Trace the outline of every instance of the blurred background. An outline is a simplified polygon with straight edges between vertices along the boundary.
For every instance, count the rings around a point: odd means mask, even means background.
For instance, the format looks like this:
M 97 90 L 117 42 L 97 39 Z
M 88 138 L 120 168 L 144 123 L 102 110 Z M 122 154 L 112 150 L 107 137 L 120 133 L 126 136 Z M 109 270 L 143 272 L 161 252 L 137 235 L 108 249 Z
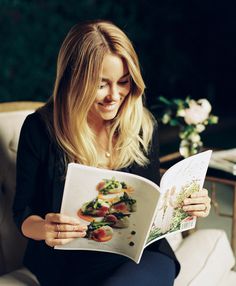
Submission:
M 162 95 L 168 98 L 185 98 L 189 96 L 196 99 L 207 98 L 212 105 L 214 114 L 219 116 L 219 125 L 209 126 L 202 136 L 205 145 L 222 148 L 228 148 L 235 147 L 236 139 L 235 127 L 236 123 L 235 101 L 236 93 L 235 77 L 236 73 L 236 22 L 234 1 L 214 1 L 168 0 L 164 1 L 156 0 L 118 0 L 114 1 L 104 0 L 36 0 L 32 1 L 20 0 L 5 1 L 0 0 L 0 98 L 0 102 L 17 101 L 46 101 L 52 92 L 55 75 L 57 55 L 61 44 L 70 27 L 81 20 L 102 18 L 112 21 L 125 31 L 133 43 L 139 56 L 143 75 L 147 87 L 146 91 L 147 105 L 158 118 L 158 97 Z M 160 132 L 161 154 L 178 150 L 178 139 L 175 129 L 160 126 L 163 132 Z

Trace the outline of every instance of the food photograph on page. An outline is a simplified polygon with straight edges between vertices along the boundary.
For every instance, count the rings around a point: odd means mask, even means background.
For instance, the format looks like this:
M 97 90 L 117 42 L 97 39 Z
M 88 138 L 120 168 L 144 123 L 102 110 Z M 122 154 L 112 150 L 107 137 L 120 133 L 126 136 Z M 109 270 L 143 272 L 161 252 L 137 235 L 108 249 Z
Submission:
M 88 227 L 87 234 L 85 238 L 93 240 L 99 242 L 106 242 L 112 239 L 114 235 L 122 235 L 122 229 L 130 227 L 130 218 L 133 212 L 137 212 L 137 201 L 130 196 L 134 193 L 134 189 L 130 186 L 129 186 L 124 182 L 120 182 L 113 177 L 110 179 L 104 179 L 95 187 L 98 192 L 98 196 L 91 201 L 84 203 L 78 211 L 78 215 L 85 223 L 89 222 Z M 131 236 L 125 237 L 131 246 L 135 243 L 131 241 L 132 236 L 136 234 L 136 230 L 131 230 Z
M 61 209 L 61 213 L 70 216 L 80 219 L 81 223 L 87 225 L 86 237 L 76 239 L 64 245 L 55 246 L 55 249 L 72 250 L 80 250 L 101 251 L 110 252 L 126 256 L 138 263 L 142 254 L 154 217 L 158 200 L 160 196 L 157 185 L 150 181 L 142 177 L 132 174 L 111 170 L 95 168 L 74 163 L 70 163 L 67 172 L 64 192 Z

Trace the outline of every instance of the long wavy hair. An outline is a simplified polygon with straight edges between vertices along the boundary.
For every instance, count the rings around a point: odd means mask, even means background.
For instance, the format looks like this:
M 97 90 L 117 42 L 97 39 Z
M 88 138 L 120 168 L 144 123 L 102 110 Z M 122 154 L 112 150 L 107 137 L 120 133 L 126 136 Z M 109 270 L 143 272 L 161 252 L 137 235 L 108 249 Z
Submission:
M 111 121 L 111 130 L 109 140 L 109 144 L 115 151 L 115 161 L 111 156 L 111 169 L 120 169 L 135 163 L 142 166 L 146 165 L 148 162 L 147 156 L 149 149 L 153 131 L 154 119 L 144 106 L 143 101 L 145 85 L 141 75 L 138 59 L 135 51 L 130 41 L 123 31 L 110 22 L 100 20 L 75 25 L 68 33 L 61 47 L 58 58 L 57 65 L 57 73 L 52 97 L 46 105 L 41 111 L 45 115 L 50 109 L 51 105 L 53 117 L 50 124 L 50 120 L 47 120 L 51 134 L 55 139 L 57 143 L 63 151 L 67 162 L 77 162 L 91 166 L 100 167 L 98 159 L 98 152 L 96 148 L 96 138 L 94 133 L 88 123 L 88 113 L 96 98 L 104 56 L 109 53 L 119 56 L 127 65 L 131 80 L 131 88 L 120 108 L 116 117 Z M 51 116 L 51 112 L 48 112 L 48 116 Z

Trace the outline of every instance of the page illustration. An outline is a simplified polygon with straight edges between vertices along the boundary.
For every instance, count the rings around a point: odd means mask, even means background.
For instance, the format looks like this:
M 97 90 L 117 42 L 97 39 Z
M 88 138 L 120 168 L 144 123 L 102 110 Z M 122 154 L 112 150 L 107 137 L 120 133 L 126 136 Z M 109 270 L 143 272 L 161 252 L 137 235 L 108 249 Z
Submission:
M 68 168 L 61 210 L 61 213 L 79 218 L 82 224 L 86 224 L 88 228 L 86 237 L 76 239 L 65 245 L 54 247 L 57 249 L 65 249 L 90 250 L 111 252 L 127 256 L 138 262 L 144 247 L 147 235 L 154 217 L 156 206 L 160 195 L 158 186 L 152 182 L 144 178 L 132 174 L 116 171 L 101 169 L 85 166 L 79 164 L 71 163 Z
M 196 217 L 190 215 L 182 209 L 184 200 L 192 195 L 193 193 L 198 192 L 202 189 L 210 158 L 212 151 L 207 151 L 188 158 L 179 162 L 166 171 L 161 180 L 160 189 L 161 195 L 157 207 L 156 215 L 146 244 L 149 244 L 157 239 L 170 234 L 174 232 L 187 230 L 195 227 L 196 223 Z

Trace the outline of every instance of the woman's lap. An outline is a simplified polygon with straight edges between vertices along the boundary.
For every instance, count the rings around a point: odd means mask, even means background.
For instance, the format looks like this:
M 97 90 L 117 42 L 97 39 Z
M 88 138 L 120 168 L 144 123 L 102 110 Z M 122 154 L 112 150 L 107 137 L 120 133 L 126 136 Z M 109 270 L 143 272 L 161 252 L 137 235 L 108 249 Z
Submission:
M 110 266 L 102 264 L 97 261 L 96 265 L 93 263 L 89 264 L 88 260 L 83 270 L 80 267 L 76 266 L 75 260 L 69 261 L 67 259 L 66 268 L 56 271 L 55 267 L 53 272 L 49 267 L 47 275 L 45 272 L 46 276 L 40 278 L 42 286 L 55 286 L 53 285 L 61 286 L 68 285 L 75 286 L 84 284 L 88 286 L 92 285 L 103 286 L 122 286 L 126 285 L 145 286 L 172 286 L 175 278 L 175 264 L 173 260 L 167 256 L 158 252 L 147 250 L 145 250 L 139 264 L 137 264 L 131 260 L 129 260 L 114 267 L 112 262 Z
M 128 261 L 128 262 L 122 265 L 111 274 L 101 285 L 104 286 L 119 286 L 128 285 L 143 286 L 141 285 L 150 286 L 172 286 L 174 282 L 175 276 L 175 264 L 173 260 L 167 256 L 158 252 L 145 251 L 139 264 L 138 265 L 132 261 Z

